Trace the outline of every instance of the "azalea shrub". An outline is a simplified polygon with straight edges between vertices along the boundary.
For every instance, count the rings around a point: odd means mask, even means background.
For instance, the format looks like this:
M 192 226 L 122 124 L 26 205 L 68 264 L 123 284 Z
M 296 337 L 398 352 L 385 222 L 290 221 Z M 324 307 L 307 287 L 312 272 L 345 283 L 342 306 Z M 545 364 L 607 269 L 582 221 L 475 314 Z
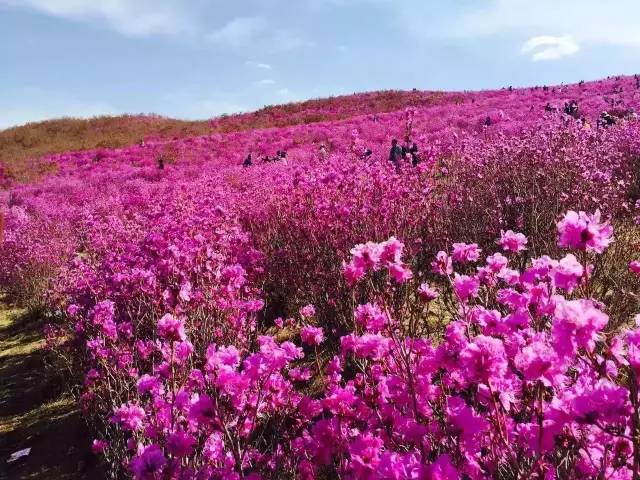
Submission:
M 638 469 L 638 382 L 640 330 L 609 331 L 606 303 L 592 297 L 595 260 L 614 242 L 613 228 L 596 214 L 570 211 L 557 224 L 559 248 L 567 251 L 561 259 L 528 256 L 528 238 L 519 232 L 504 231 L 488 256 L 476 244 L 454 243 L 449 251 L 438 252 L 429 265 L 436 281 L 421 284 L 404 259 L 404 244 L 395 238 L 355 246 L 341 268 L 346 282 L 354 292 L 367 283 L 353 312 L 352 332 L 341 337 L 335 355 L 325 359 L 317 352 L 327 339 L 312 304 L 301 309 L 296 319 L 278 320 L 271 334 L 257 335 L 255 314 L 260 300 L 239 300 L 245 292 L 244 267 L 216 265 L 221 275 L 206 286 L 218 292 L 215 305 L 205 311 L 219 322 L 204 329 L 198 307 L 179 307 L 202 291 L 181 286 L 176 303 L 159 307 L 170 312 L 137 324 L 125 321 L 124 304 L 105 299 L 87 309 L 73 303 L 67 310 L 89 359 L 81 400 L 88 411 L 99 407 L 104 415 L 103 435 L 94 441 L 94 450 L 120 463 L 134 478 L 436 478 L 631 478 Z M 627 265 L 632 275 L 640 276 L 638 260 Z M 286 341 L 278 338 L 285 330 L 293 332 Z M 453 305 L 450 315 L 442 312 L 445 304 Z M 623 319 L 631 326 L 640 318 Z
M 53 172 L 34 183 L 15 185 L 0 193 L 5 228 L 0 250 L 0 285 L 13 297 L 44 310 L 49 322 L 44 334 L 96 434 L 92 446 L 112 478 L 160 479 L 359 478 L 382 479 L 635 479 L 640 475 L 640 423 L 638 408 L 640 253 L 637 191 L 640 125 L 630 112 L 638 101 L 633 77 L 549 89 L 535 88 L 436 96 L 406 95 L 424 101 L 401 111 L 357 116 L 353 105 L 325 104 L 326 111 L 307 112 L 330 121 L 171 140 L 158 139 L 124 148 L 60 153 L 47 158 Z M 415 165 L 409 155 L 395 166 L 388 161 L 390 139 L 408 137 L 419 146 Z M 597 119 L 612 103 L 628 112 L 611 125 L 598 124 Z M 579 101 L 581 119 L 550 109 L 571 99 Z M 240 166 L 247 152 L 255 154 L 252 167 Z M 287 123 L 284 110 L 273 108 L 274 119 Z M 287 159 L 261 161 L 285 149 Z M 160 167 L 158 159 L 169 152 L 172 159 Z M 250 123 L 251 115 L 236 118 L 240 126 Z

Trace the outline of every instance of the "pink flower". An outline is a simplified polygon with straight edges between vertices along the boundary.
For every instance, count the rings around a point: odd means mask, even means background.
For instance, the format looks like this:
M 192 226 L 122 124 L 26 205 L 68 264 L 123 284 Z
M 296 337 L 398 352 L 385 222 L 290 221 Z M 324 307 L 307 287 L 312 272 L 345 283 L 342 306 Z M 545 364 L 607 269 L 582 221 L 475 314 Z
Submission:
M 602 253 L 613 240 L 613 228 L 607 223 L 601 223 L 599 209 L 593 214 L 588 214 L 582 211 L 578 213 L 571 211 L 567 212 L 563 218 L 558 222 L 557 227 L 559 235 L 559 246 Z
M 601 424 L 612 424 L 626 421 L 632 413 L 633 409 L 629 400 L 629 393 L 627 389 L 618 386 L 606 380 L 601 380 L 589 389 L 581 392 L 571 401 L 571 413 L 576 419 L 578 423 L 587 424 L 593 424 L 597 422 Z
M 372 242 L 368 242 L 365 244 L 359 244 L 352 248 L 350 252 L 352 256 L 351 264 L 356 268 L 365 272 L 365 273 L 369 270 L 377 268 L 380 262 L 380 258 L 382 251 L 379 244 Z
M 159 479 L 162 470 L 167 462 L 159 446 L 155 444 L 152 444 L 145 448 L 142 453 L 132 459 L 130 466 L 132 472 L 136 480 L 152 480 Z
M 357 324 L 369 331 L 374 332 L 380 332 L 388 323 L 388 317 L 376 304 L 366 303 L 368 304 L 358 305 L 354 314 L 355 319 Z
M 374 471 L 379 462 L 381 453 L 385 443 L 379 438 L 374 436 L 370 433 L 366 433 L 357 437 L 349 446 L 349 451 L 351 459 L 351 469 L 356 478 L 366 478 Z
M 224 446 L 223 437 L 222 433 L 218 432 L 214 432 L 209 436 L 205 442 L 202 454 L 209 462 L 218 462 L 224 460 Z
M 130 404 L 124 404 L 115 410 L 114 414 L 111 418 L 112 421 L 121 425 L 126 430 L 132 431 L 139 430 L 143 425 L 146 415 L 145 410 L 136 404 L 128 403 Z
M 574 355 L 578 348 L 583 348 L 591 353 L 594 349 L 596 341 L 600 338 L 599 333 L 608 323 L 608 316 L 597 308 L 591 300 L 558 301 L 555 309 L 552 330 L 554 348 L 560 358 Z
M 431 264 L 432 270 L 433 272 L 444 276 L 449 275 L 453 273 L 452 260 L 445 251 L 439 251 L 436 256 L 436 258 Z
M 380 262 L 388 266 L 401 263 L 401 258 L 404 244 L 392 236 L 386 241 L 379 244 L 381 249 L 380 258 Z
M 399 283 L 403 283 L 409 280 L 414 276 L 410 269 L 405 266 L 401 264 L 392 264 L 388 266 L 389 272 L 394 280 Z
M 629 270 L 633 273 L 640 276 L 640 261 L 636 260 L 629 262 Z
M 310 304 L 308 304 L 300 309 L 299 314 L 304 318 L 308 318 L 313 316 L 317 313 L 316 312 L 314 305 Z
M 573 291 L 580 281 L 584 273 L 584 269 L 573 254 L 568 254 L 551 270 L 551 276 L 555 287 L 564 289 L 569 292 Z
M 425 302 L 430 302 L 434 300 L 439 296 L 438 291 L 430 287 L 428 283 L 422 283 L 418 289 L 418 297 Z
M 558 386 L 563 370 L 563 366 L 560 362 L 555 352 L 544 335 L 539 334 L 535 340 L 520 350 L 517 354 L 514 361 L 516 367 L 522 371 L 525 379 L 529 381 L 542 380 L 546 386 Z
M 158 334 L 169 341 L 184 341 L 186 337 L 183 320 L 175 317 L 173 315 L 166 313 L 158 322 Z
M 438 457 L 434 463 L 428 466 L 426 478 L 430 480 L 458 480 L 462 477 L 451 461 L 449 455 L 445 454 Z
M 157 377 L 146 374 L 138 378 L 137 384 L 138 394 L 142 395 L 148 392 L 155 394 L 159 393 L 161 390 L 161 384 Z
M 187 281 L 185 281 L 181 286 L 178 296 L 183 302 L 188 302 L 191 300 L 191 296 L 192 288 L 191 282 Z
M 193 447 L 196 442 L 192 435 L 186 433 L 181 431 L 177 431 L 169 435 L 167 439 L 167 450 L 173 455 L 177 457 L 183 457 L 191 455 L 193 451 Z
M 476 243 L 471 244 L 461 243 L 454 243 L 452 246 L 452 257 L 454 261 L 461 263 L 475 262 L 480 258 L 481 250 Z
M 344 263 L 342 268 L 343 270 L 343 275 L 348 284 L 352 286 L 365 276 L 366 272 L 365 269 L 350 263 L 348 264 Z
M 454 279 L 454 290 L 456 294 L 460 301 L 465 302 L 469 300 L 469 299 L 478 295 L 480 284 L 479 279 L 465 275 L 460 275 L 456 273 Z
M 318 327 L 306 326 L 301 329 L 300 335 L 303 343 L 310 345 L 320 345 L 324 340 L 323 328 Z
M 198 399 L 191 407 L 189 411 L 189 419 L 199 425 L 208 425 L 216 419 L 216 411 L 212 399 L 207 395 L 201 395 Z
M 479 335 L 460 352 L 460 363 L 467 379 L 473 382 L 482 382 L 486 384 L 490 378 L 495 378 L 499 379 L 505 374 L 508 364 L 503 344 L 499 339 L 482 335 Z
M 517 233 L 510 230 L 505 231 L 501 231 L 500 245 L 502 246 L 503 250 L 511 252 L 518 252 L 526 250 L 526 245 L 528 241 L 525 235 L 521 233 Z
M 99 455 L 103 453 L 108 447 L 108 442 L 104 440 L 98 439 L 94 439 L 91 446 L 92 453 L 96 454 L 94 455 Z
M 341 349 L 344 355 L 345 354 L 352 351 L 358 356 L 364 358 L 370 358 L 376 360 L 382 358 L 387 355 L 391 347 L 391 340 L 388 338 L 380 334 L 372 334 L 368 333 L 361 336 L 353 334 L 341 337 Z
M 502 269 L 508 265 L 508 260 L 505 256 L 500 253 L 496 253 L 491 255 L 486 258 L 486 262 L 488 267 L 494 273 L 499 273 Z

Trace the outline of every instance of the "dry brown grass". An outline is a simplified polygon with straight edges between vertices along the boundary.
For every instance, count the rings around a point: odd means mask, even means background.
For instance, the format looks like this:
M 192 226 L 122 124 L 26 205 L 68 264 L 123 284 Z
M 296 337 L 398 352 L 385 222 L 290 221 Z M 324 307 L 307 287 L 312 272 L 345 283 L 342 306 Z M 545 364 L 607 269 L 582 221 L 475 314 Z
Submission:
M 43 155 L 62 152 L 102 148 L 116 148 L 133 144 L 149 137 L 160 137 L 165 138 L 193 136 L 208 133 L 210 129 L 207 121 L 189 122 L 154 116 L 120 116 L 118 117 L 99 117 L 86 120 L 68 118 L 28 124 L 0 131 L 0 166 L 4 169 L 7 176 L 18 181 L 28 181 L 47 171 L 48 166 L 36 160 Z

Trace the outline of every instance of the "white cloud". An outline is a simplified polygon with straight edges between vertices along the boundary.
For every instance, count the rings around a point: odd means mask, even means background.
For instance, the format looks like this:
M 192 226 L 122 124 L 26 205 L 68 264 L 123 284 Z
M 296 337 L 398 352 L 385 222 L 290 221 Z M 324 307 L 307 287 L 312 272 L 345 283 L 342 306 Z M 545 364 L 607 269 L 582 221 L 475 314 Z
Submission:
M 532 61 L 555 60 L 572 55 L 578 52 L 580 48 L 574 39 L 570 35 L 558 36 L 552 36 L 546 35 L 544 36 L 536 36 L 531 38 L 525 42 L 521 49 L 521 53 L 526 54 L 532 54 Z
M 301 35 L 291 30 L 279 28 L 273 28 L 263 17 L 238 17 L 229 21 L 217 30 L 210 32 L 206 37 L 209 41 L 222 47 L 239 49 L 244 48 L 260 49 L 269 53 L 288 51 L 313 44 L 303 39 Z M 251 66 L 264 69 L 271 69 L 270 65 L 264 63 L 248 62 Z
M 305 46 L 313 46 L 312 42 L 305 40 L 302 34 L 296 30 L 272 25 L 271 21 L 259 16 L 236 16 L 222 22 L 219 28 L 212 30 L 206 23 L 207 15 L 214 3 L 207 0 L 0 0 L 0 5 L 73 21 L 95 23 L 104 25 L 124 35 L 131 36 L 171 35 L 192 40 L 199 44 L 208 42 L 225 48 L 261 50 L 266 53 L 275 53 L 289 51 Z M 259 62 L 250 62 L 254 68 L 271 69 L 270 64 Z
M 256 85 L 272 85 L 276 83 L 273 79 L 262 79 L 254 83 L 258 84 Z
M 267 24 L 262 18 L 256 17 L 238 17 L 228 22 L 221 28 L 210 33 L 207 37 L 211 42 L 225 46 L 234 47 L 244 47 L 248 46 L 255 41 L 258 36 L 262 35 L 267 28 Z
M 273 68 L 270 64 L 252 61 L 246 61 L 245 64 L 250 67 L 259 69 L 270 70 Z
M 637 26 L 637 20 L 640 15 L 640 2 L 636 0 L 618 0 L 609 2 L 600 0 L 490 0 L 479 2 L 450 3 L 450 8 L 435 10 L 432 3 L 422 0 L 408 0 L 391 6 L 397 14 L 397 23 L 409 31 L 417 38 L 452 38 L 466 40 L 473 38 L 493 36 L 516 35 L 526 39 L 543 31 L 555 35 L 569 34 L 580 46 L 595 45 L 636 47 L 640 46 L 640 30 Z
M 177 0 L 0 0 L 0 5 L 32 10 L 50 16 L 77 21 L 94 21 L 103 23 L 123 34 L 132 36 L 188 34 L 193 31 L 197 16 L 195 13 L 194 4 Z

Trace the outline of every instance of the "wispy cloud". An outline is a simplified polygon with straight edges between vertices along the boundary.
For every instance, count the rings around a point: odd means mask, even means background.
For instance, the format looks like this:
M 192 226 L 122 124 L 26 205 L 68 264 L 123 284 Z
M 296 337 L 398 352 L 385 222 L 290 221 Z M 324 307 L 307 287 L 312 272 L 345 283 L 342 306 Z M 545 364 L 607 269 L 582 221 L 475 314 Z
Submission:
M 555 60 L 572 55 L 578 52 L 580 48 L 579 44 L 569 35 L 557 36 L 552 36 L 546 35 L 544 36 L 536 36 L 531 38 L 525 42 L 521 49 L 521 53 L 526 54 L 530 54 L 533 61 Z
M 218 29 L 213 31 L 206 35 L 207 41 L 225 48 L 233 48 L 237 49 L 248 48 L 256 49 L 270 53 L 282 52 L 296 49 L 305 46 L 311 46 L 312 44 L 295 31 L 282 28 L 273 28 L 263 17 L 238 17 L 230 20 Z M 251 63 L 257 68 L 270 69 L 270 65 L 262 63 Z
M 184 6 L 188 3 L 177 0 L 0 0 L 0 5 L 35 11 L 45 15 L 77 21 L 90 21 L 104 24 L 113 29 L 125 35 L 134 36 L 187 34 L 193 31 L 197 16 L 192 3 L 188 9 Z
M 258 85 L 266 86 L 267 85 L 272 85 L 276 83 L 275 80 L 271 79 L 261 79 L 261 80 L 254 82 Z
M 267 25 L 264 19 L 257 17 L 238 17 L 228 22 L 219 29 L 214 31 L 207 35 L 208 40 L 213 43 L 228 47 L 245 47 L 251 44 L 266 31 Z
M 259 69 L 270 70 L 273 68 L 270 64 L 252 61 L 250 61 L 250 60 L 245 62 L 246 65 L 250 67 Z
M 553 36 L 570 35 L 575 43 L 585 50 L 591 46 L 640 48 L 640 30 L 637 26 L 637 19 L 640 14 L 640 2 L 636 0 L 617 0 L 613 2 L 598 0 L 493 0 L 457 2 L 448 2 L 448 8 L 434 9 L 433 2 L 422 0 L 406 0 L 388 5 L 390 15 L 394 18 L 398 28 L 402 28 L 416 39 L 427 42 L 443 39 L 467 42 L 471 39 L 494 38 L 506 39 L 511 38 L 519 42 L 538 35 L 542 31 Z M 553 50 L 538 57 L 541 61 L 546 56 L 556 56 L 560 50 Z

